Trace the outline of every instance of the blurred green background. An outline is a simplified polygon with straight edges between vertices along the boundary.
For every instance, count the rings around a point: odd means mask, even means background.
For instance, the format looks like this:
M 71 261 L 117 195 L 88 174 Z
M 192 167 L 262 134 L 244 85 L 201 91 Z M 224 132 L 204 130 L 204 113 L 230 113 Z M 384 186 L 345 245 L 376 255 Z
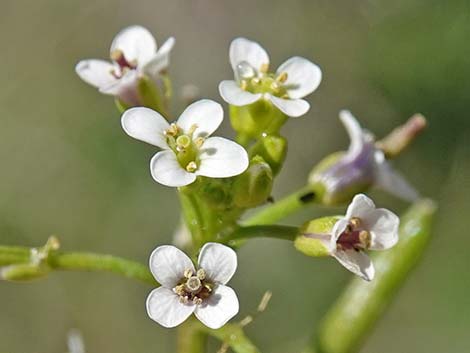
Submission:
M 199 86 L 202 96 L 222 101 L 217 92 L 218 82 L 232 76 L 228 60 L 228 45 L 235 36 L 244 36 L 258 41 L 270 52 L 273 68 L 292 55 L 303 55 L 320 65 L 325 77 L 318 91 L 309 97 L 312 108 L 306 117 L 290 120 L 283 130 L 290 143 L 288 160 L 276 183 L 275 199 L 303 185 L 310 168 L 327 153 L 347 147 L 348 139 L 336 116 L 340 109 L 349 108 L 361 122 L 380 137 L 417 111 L 429 118 L 429 130 L 395 163 L 424 194 L 439 201 L 440 209 L 432 243 L 421 263 L 365 345 L 363 353 L 415 352 L 470 352 L 470 296 L 468 215 L 470 211 L 470 118 L 468 114 L 470 91 L 470 1 L 386 1 L 292 0 L 288 1 L 154 0 L 150 1 L 2 0 L 0 16 L 0 81 L 0 161 L 0 244 L 42 245 L 51 233 L 60 237 L 63 248 L 111 253 L 146 262 L 153 247 L 170 242 L 179 214 L 175 190 L 161 186 L 151 180 L 147 164 L 155 149 L 131 139 L 121 130 L 119 116 L 110 97 L 103 96 L 75 76 L 74 65 L 82 58 L 106 58 L 112 38 L 123 26 L 141 23 L 153 32 L 160 44 L 172 34 L 177 38 L 170 69 L 175 88 L 191 82 Z M 47 279 L 27 284 L 0 283 L 0 353 L 64 353 L 68 329 L 81 329 L 89 352 L 172 352 L 176 331 L 163 329 L 146 317 L 144 303 L 150 287 L 104 273 L 52 273 Z M 239 269 L 232 283 L 242 302 L 240 317 L 254 308 L 266 289 L 274 291 L 270 308 L 249 327 L 249 334 L 264 352 L 281 353 L 299 351 L 314 330 L 318 321 L 351 275 L 333 260 L 315 260 L 301 255 L 287 242 L 257 239 L 240 250 Z M 407 204 L 375 190 L 375 202 L 401 213 Z M 339 211 L 312 208 L 284 222 L 292 225 L 316 216 Z M 176 99 L 172 107 L 175 114 L 185 107 Z M 231 136 L 227 119 L 222 131 Z

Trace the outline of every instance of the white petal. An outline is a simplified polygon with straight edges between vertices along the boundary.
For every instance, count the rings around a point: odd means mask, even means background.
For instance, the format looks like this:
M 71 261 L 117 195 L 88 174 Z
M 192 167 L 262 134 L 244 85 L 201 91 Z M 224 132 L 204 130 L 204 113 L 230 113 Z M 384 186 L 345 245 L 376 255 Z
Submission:
M 364 220 L 371 216 L 375 210 L 375 205 L 373 201 L 364 194 L 357 194 L 353 199 L 349 206 L 347 210 L 346 217 L 349 220 L 354 217 L 361 218 L 359 219 Z
M 345 218 L 342 218 L 336 222 L 332 230 L 332 236 L 330 242 L 330 249 L 332 250 L 336 249 L 336 243 L 339 238 L 341 235 L 346 229 L 349 224 L 349 219 Z
M 336 251 L 333 255 L 345 268 L 367 281 L 371 281 L 374 277 L 375 273 L 374 267 L 367 254 L 366 254 L 361 251 L 357 251 L 352 249 Z
M 376 177 L 375 184 L 378 187 L 404 200 L 411 202 L 415 201 L 419 198 L 419 194 L 415 188 L 410 184 L 407 181 L 399 172 L 395 171 L 385 158 L 382 151 L 377 150 L 374 155 L 376 164 L 375 163 L 376 168 L 375 173 Z
M 195 124 L 197 127 L 193 136 L 194 138 L 199 137 L 206 137 L 212 134 L 220 125 L 223 119 L 223 107 L 218 103 L 208 99 L 202 99 L 191 104 L 185 109 L 176 122 L 179 127 L 183 129 L 183 131 L 188 132 Z
M 153 77 L 157 76 L 161 71 L 166 69 L 169 65 L 170 53 L 174 45 L 175 41 L 174 37 L 170 37 L 162 46 L 152 58 L 147 62 L 143 68 L 143 71 L 150 76 Z
M 222 98 L 228 103 L 237 106 L 242 106 L 252 104 L 258 100 L 262 97 L 262 93 L 255 94 L 242 90 L 235 81 L 231 80 L 225 80 L 219 83 L 219 92 Z
M 164 136 L 164 131 L 168 129 L 170 125 L 163 116 L 151 109 L 143 107 L 130 108 L 122 114 L 121 123 L 123 128 L 127 134 L 134 138 L 156 146 L 165 149 L 169 148 L 167 144 L 165 134 Z
M 243 147 L 233 141 L 219 137 L 212 137 L 207 139 L 201 147 L 199 159 L 200 159 L 200 165 L 195 174 L 215 178 L 222 178 L 234 176 L 242 173 L 247 169 L 249 162 L 247 153 Z
M 111 85 L 117 81 L 117 80 L 111 73 L 114 67 L 111 63 L 101 60 L 90 59 L 92 60 L 85 60 L 81 61 L 76 65 L 75 70 L 81 79 L 87 83 L 98 88 L 105 87 Z
M 153 290 L 148 296 L 146 304 L 148 314 L 154 321 L 167 328 L 171 328 L 177 326 L 186 320 L 194 311 L 196 307 L 191 303 L 185 304 L 181 303 L 178 296 L 170 289 L 164 287 L 160 287 Z
M 398 230 L 400 221 L 398 216 L 392 212 L 386 209 L 376 209 L 373 213 L 372 217 L 367 218 L 366 225 L 371 234 L 371 244 L 370 249 L 375 250 L 384 250 L 393 247 L 398 241 Z
M 149 264 L 150 269 L 156 280 L 163 286 L 169 288 L 174 288 L 183 277 L 184 279 L 184 271 L 188 269 L 194 270 L 194 265 L 188 256 L 183 252 L 174 246 L 168 245 L 164 245 L 156 248 L 152 253 L 150 257 Z
M 221 327 L 239 312 L 239 302 L 236 294 L 232 288 L 222 285 L 218 285 L 215 289 L 212 295 L 199 306 L 195 309 L 195 315 L 203 324 L 212 329 L 217 329 Z
M 269 57 L 266 51 L 257 43 L 253 41 L 249 40 L 245 38 L 235 38 L 231 43 L 229 51 L 230 61 L 233 70 L 236 71 L 236 68 L 239 63 L 244 61 L 251 65 L 254 69 L 259 70 L 264 65 L 269 64 Z
M 307 113 L 310 107 L 309 103 L 302 99 L 284 99 L 269 95 L 269 98 L 274 105 L 285 114 L 291 117 L 298 117 Z
M 194 173 L 190 173 L 183 169 L 177 160 L 173 151 L 169 150 L 165 150 L 157 153 L 152 159 L 150 163 L 151 174 L 155 181 L 167 186 L 174 187 L 179 187 L 191 184 L 196 180 L 196 176 Z
M 146 28 L 139 26 L 130 26 L 119 32 L 114 39 L 111 46 L 111 52 L 118 50 L 122 51 L 126 60 L 130 62 L 136 60 L 139 66 L 145 65 L 154 55 L 157 49 L 157 45 L 153 36 Z
M 237 255 L 230 247 L 217 243 L 210 242 L 212 243 L 206 243 L 201 250 L 198 260 L 198 266 L 205 270 L 207 278 L 216 283 L 225 284 L 231 279 L 237 268 Z
M 364 134 L 362 129 L 357 119 L 349 112 L 351 111 L 343 110 L 339 112 L 339 117 L 345 128 L 349 136 L 350 140 L 350 145 L 348 151 L 348 157 L 353 158 L 361 152 L 363 148 L 364 142 Z
M 321 81 L 322 73 L 319 67 L 307 59 L 300 57 L 292 57 L 285 62 L 278 68 L 277 73 L 287 72 L 287 79 L 282 85 L 288 90 L 289 97 L 293 99 L 302 98 L 316 90 Z

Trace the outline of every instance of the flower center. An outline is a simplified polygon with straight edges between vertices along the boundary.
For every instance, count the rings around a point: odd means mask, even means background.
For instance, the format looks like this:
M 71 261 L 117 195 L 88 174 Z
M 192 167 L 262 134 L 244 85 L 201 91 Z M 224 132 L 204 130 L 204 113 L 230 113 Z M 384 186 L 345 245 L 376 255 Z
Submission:
M 235 73 L 236 79 L 242 89 L 252 93 L 269 93 L 275 96 L 283 98 L 289 98 L 284 84 L 286 81 L 288 76 L 286 72 L 281 72 L 280 74 L 268 73 L 269 65 L 264 63 L 258 72 L 255 68 L 253 68 L 247 61 L 242 61 L 237 65 Z
M 188 132 L 183 132 L 179 126 L 174 123 L 164 132 L 168 145 L 177 157 L 177 159 L 182 168 L 189 172 L 194 172 L 198 169 L 199 163 L 199 151 L 205 139 L 202 137 L 193 138 L 194 133 L 197 128 L 197 125 L 192 125 Z
M 125 58 L 124 54 L 121 50 L 117 49 L 112 52 L 111 52 L 110 56 L 111 60 L 115 62 L 119 67 L 119 71 L 118 69 L 113 69 L 111 70 L 111 74 L 117 78 L 121 78 L 121 77 L 130 70 L 136 69 L 137 65 L 137 60 L 129 61 Z
M 364 229 L 362 222 L 360 218 L 352 218 L 344 232 L 342 233 L 337 241 L 337 248 L 344 250 L 353 249 L 357 251 L 369 249 L 371 241 L 371 236 L 369 232 Z
M 195 272 L 191 269 L 187 269 L 184 273 L 184 278 L 182 278 L 177 286 L 172 289 L 179 296 L 180 302 L 186 304 L 191 302 L 194 304 L 199 305 L 207 298 L 211 295 L 213 290 L 214 284 L 207 280 L 205 271 L 202 268 Z

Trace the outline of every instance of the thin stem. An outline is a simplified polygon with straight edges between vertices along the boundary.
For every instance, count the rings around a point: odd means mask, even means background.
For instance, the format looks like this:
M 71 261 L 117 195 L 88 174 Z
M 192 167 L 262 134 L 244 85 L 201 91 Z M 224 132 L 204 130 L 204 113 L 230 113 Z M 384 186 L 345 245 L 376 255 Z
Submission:
M 48 268 L 55 270 L 80 271 L 100 271 L 111 272 L 128 278 L 135 279 L 154 286 L 158 286 L 158 284 L 150 272 L 147 266 L 137 262 L 114 256 L 101 254 L 81 252 L 57 252 L 55 251 L 48 254 L 46 261 Z M 26 264 L 31 263 L 31 258 L 32 248 L 22 247 L 18 247 L 0 246 L 0 266 L 6 266 L 18 264 Z
M 208 334 L 201 329 L 201 325 L 194 318 L 190 318 L 179 327 L 177 333 L 177 353 L 204 353 L 207 345 Z
M 269 238 L 280 239 L 284 240 L 293 241 L 297 235 L 299 231 L 298 227 L 275 225 L 260 225 L 258 226 L 240 227 L 232 234 L 225 239 L 222 239 L 222 241 L 230 241 L 243 240 L 255 238 Z
M 308 185 L 281 199 L 266 207 L 254 215 L 242 223 L 248 226 L 271 224 L 280 220 L 315 202 L 315 193 Z

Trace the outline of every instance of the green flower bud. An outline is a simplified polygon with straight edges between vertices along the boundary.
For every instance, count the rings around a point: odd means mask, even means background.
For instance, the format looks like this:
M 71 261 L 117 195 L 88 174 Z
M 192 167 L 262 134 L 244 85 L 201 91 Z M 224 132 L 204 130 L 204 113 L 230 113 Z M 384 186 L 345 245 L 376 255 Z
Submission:
M 265 162 L 263 158 L 259 156 L 256 156 L 250 160 L 250 165 L 246 171 L 236 178 L 233 187 L 234 203 L 241 208 L 252 208 L 264 203 L 268 199 L 271 194 L 273 182 L 273 174 L 269 164 Z
M 277 135 L 265 135 L 260 138 L 252 148 L 250 152 L 251 155 L 258 155 L 262 157 L 268 163 L 272 170 L 273 175 L 277 175 L 281 168 L 284 162 L 287 152 L 287 140 L 281 136 Z
M 41 264 L 29 264 L 17 264 L 4 267 L 0 269 L 0 279 L 11 281 L 28 281 L 41 278 L 46 276 L 51 270 L 45 265 Z
M 328 256 L 331 254 L 330 241 L 333 227 L 340 218 L 339 216 L 333 216 L 329 217 L 325 217 L 312 220 L 306 223 L 300 228 L 299 233 L 294 242 L 295 248 L 307 256 L 320 257 Z
M 233 129 L 240 135 L 252 138 L 257 138 L 265 134 L 278 134 L 280 129 L 287 119 L 286 115 L 281 112 L 268 101 L 261 99 L 252 104 L 244 106 L 238 106 L 230 105 L 230 119 Z
M 201 178 L 201 183 L 198 188 L 197 191 L 198 196 L 206 202 L 209 207 L 219 210 L 223 210 L 227 209 L 231 207 L 233 203 L 231 192 L 232 186 L 232 181 L 228 179 Z

